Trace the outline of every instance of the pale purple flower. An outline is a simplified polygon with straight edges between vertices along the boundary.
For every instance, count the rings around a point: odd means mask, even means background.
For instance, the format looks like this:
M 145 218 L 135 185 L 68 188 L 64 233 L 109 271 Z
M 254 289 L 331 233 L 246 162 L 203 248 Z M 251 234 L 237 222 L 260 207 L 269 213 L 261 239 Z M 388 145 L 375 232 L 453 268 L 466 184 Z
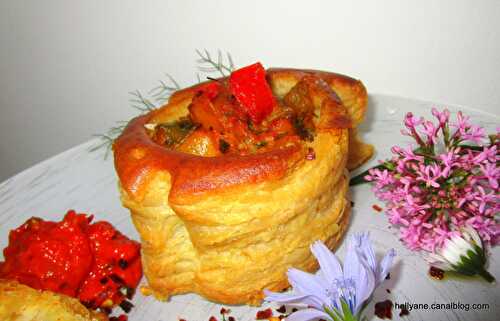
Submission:
M 413 133 L 411 133 L 405 129 L 401 129 L 400 132 L 401 134 L 405 136 L 410 136 L 411 138 L 412 134 Z
M 405 161 L 415 161 L 420 162 L 424 160 L 424 156 L 416 155 L 413 150 L 413 149 L 411 145 L 404 149 L 397 146 L 393 146 L 391 150 L 393 153 L 401 155 Z
M 451 123 L 450 126 L 456 128 L 457 130 L 455 134 L 456 135 L 462 134 L 463 135 L 466 131 L 466 130 L 470 128 L 469 117 L 463 115 L 461 111 L 459 111 L 457 115 L 457 122 L 455 123 Z
M 401 210 L 402 209 L 395 208 L 391 208 L 389 214 L 390 212 L 389 220 L 391 224 L 408 226 L 410 224 L 409 220 L 406 219 L 406 215 L 402 215 Z
M 462 133 L 462 139 L 465 141 L 471 141 L 480 144 L 485 137 L 486 136 L 484 128 L 478 126 L 472 125 L 465 131 L 467 132 Z
M 432 113 L 438 120 L 440 124 L 440 126 L 442 126 L 446 123 L 447 123 L 449 119 L 450 113 L 447 109 L 444 109 L 443 112 L 439 112 L 436 108 L 432 108 Z
M 442 162 L 443 169 L 441 175 L 445 178 L 449 177 L 449 175 L 453 167 L 454 168 L 459 167 L 460 165 L 457 161 L 459 157 L 460 148 L 456 148 L 458 149 L 453 149 L 438 155 L 437 154 L 437 158 Z
M 500 224 L 493 224 L 491 229 L 492 229 L 491 237 L 490 242 L 493 245 L 497 245 L 500 241 Z
M 410 194 L 406 195 L 406 202 L 403 206 L 406 211 L 411 215 L 412 214 L 422 213 L 422 212 L 431 207 L 429 204 L 423 204 L 417 200 L 416 200 L 414 196 Z M 420 221 L 418 217 L 414 220 L 419 223 L 416 223 L 421 225 L 422 221 Z
M 430 121 L 424 121 L 423 124 L 423 130 L 422 128 L 423 133 L 427 136 L 427 140 L 429 144 L 436 144 L 437 142 L 437 136 L 439 128 L 440 127 L 435 127 L 433 123 Z
M 369 171 L 370 175 L 367 175 L 366 178 L 368 180 L 375 180 L 379 186 L 392 183 L 394 179 L 391 174 L 389 176 L 389 171 L 386 169 L 382 170 L 378 169 L 374 168 L 376 169 L 372 169 Z
M 492 191 L 491 190 L 488 194 L 482 186 L 477 186 L 477 189 L 479 193 L 474 193 L 474 200 L 476 200 L 480 202 L 479 208 L 478 208 L 480 213 L 483 213 L 485 210 L 485 208 L 489 202 L 494 202 L 499 200 L 499 196 Z
M 447 231 L 439 227 L 435 227 L 431 225 L 432 226 L 425 226 L 425 227 L 434 229 L 435 234 L 434 238 L 432 241 L 428 239 L 427 238 L 426 242 L 430 243 L 428 244 L 431 252 L 435 251 L 436 247 L 441 247 L 442 244 L 444 244 L 445 240 L 449 237 L 451 236 L 452 232 Z
M 412 129 L 421 124 L 422 124 L 423 120 L 423 118 L 422 117 L 418 118 L 413 115 L 414 114 L 410 112 L 406 114 L 404 122 L 406 127 L 411 130 Z
M 498 181 L 500 178 L 500 168 L 497 167 L 496 164 L 492 163 L 488 163 L 484 164 L 479 164 L 479 166 L 485 178 L 488 179 L 489 185 L 490 183 L 491 188 L 496 189 L 499 187 Z M 388 178 L 385 179 L 388 180 Z
M 378 264 L 377 262 L 374 250 L 371 243 L 369 233 L 367 232 L 361 232 L 363 233 L 354 234 L 353 237 L 356 243 L 355 246 L 356 249 L 360 255 L 368 264 L 374 274 L 375 278 L 375 287 L 379 286 L 386 277 L 389 272 L 393 259 L 396 254 L 394 249 L 390 249 Z
M 287 273 L 289 282 L 293 289 L 291 293 L 278 293 L 264 290 L 266 301 L 284 304 L 304 304 L 306 308 L 293 313 L 287 317 L 287 321 L 306 321 L 314 319 L 332 319 L 329 314 L 335 311 L 344 319 L 346 312 L 351 314 L 359 320 L 363 307 L 377 286 L 383 281 L 390 270 L 395 253 L 392 248 L 378 264 L 367 232 L 353 235 L 348 241 L 346 255 L 343 268 L 334 254 L 320 241 L 315 242 L 311 247 L 311 251 L 320 264 L 320 271 L 315 275 L 292 268 Z M 343 301 L 350 311 L 345 311 L 342 307 Z
M 408 112 L 405 117 L 404 123 L 405 125 L 410 131 L 403 130 L 400 132 L 404 135 L 407 135 L 412 137 L 416 140 L 419 145 L 423 146 L 425 144 L 424 143 L 420 137 L 416 129 L 417 126 L 421 125 L 424 120 L 422 117 L 418 118 L 413 116 L 412 112 Z
M 410 188 L 412 185 L 414 179 L 411 177 L 403 176 L 400 178 L 400 182 L 403 184 L 404 188 L 404 193 L 405 191 L 404 197 L 406 197 L 408 195 L 410 195 Z
M 419 144 L 417 149 L 410 145 L 404 148 L 397 146 L 392 147 L 392 159 L 382 162 L 388 171 L 370 172 L 369 178 L 374 184 L 373 190 L 376 196 L 385 203 L 386 212 L 390 222 L 399 228 L 401 241 L 412 250 L 434 251 L 444 245 L 444 240 L 458 233 L 459 229 L 467 225 L 474 227 L 486 244 L 496 244 L 499 239 L 498 234 L 500 203 L 500 169 L 497 164 L 500 160 L 500 132 L 494 137 L 489 145 L 483 144 L 484 128 L 470 124 L 468 117 L 459 112 L 455 123 L 450 123 L 449 111 L 433 109 L 432 113 L 440 124 L 434 124 L 409 112 L 405 117 L 404 122 L 407 129 L 405 133 L 413 138 Z M 468 146 L 469 140 L 479 144 L 478 148 Z M 428 136 L 427 142 L 423 142 L 419 134 Z M 449 133 L 449 126 L 457 129 L 454 133 Z M 437 142 L 437 138 L 442 139 L 444 148 Z
M 447 167 L 451 167 L 453 163 L 457 156 L 454 151 L 450 151 L 442 154 L 437 157 L 443 162 L 443 164 Z
M 498 156 L 497 150 L 497 146 L 495 145 L 490 146 L 489 148 L 485 146 L 482 152 L 479 153 L 474 157 L 473 162 L 477 163 L 481 163 L 485 161 L 490 162 L 492 163 L 500 160 L 500 156 Z
M 429 187 L 431 186 L 439 189 L 440 185 L 437 181 L 441 176 L 441 171 L 438 165 L 434 164 L 430 165 L 425 165 L 421 164 L 420 167 L 420 171 L 417 175 L 416 180 L 425 182 L 426 186 Z
M 496 223 L 493 219 L 487 217 L 481 216 L 475 216 L 470 218 L 466 221 L 466 225 L 473 227 L 480 235 L 485 235 L 482 238 L 483 242 L 487 242 L 493 245 L 496 244 L 495 239 L 500 233 L 500 224 Z

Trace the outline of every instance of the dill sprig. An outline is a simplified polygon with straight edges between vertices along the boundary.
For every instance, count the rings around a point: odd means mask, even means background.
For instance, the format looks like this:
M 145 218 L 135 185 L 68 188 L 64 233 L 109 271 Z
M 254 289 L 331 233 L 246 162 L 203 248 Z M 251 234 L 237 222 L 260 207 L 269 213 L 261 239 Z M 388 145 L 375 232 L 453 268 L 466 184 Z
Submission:
M 95 134 L 92 136 L 100 139 L 99 143 L 89 148 L 89 152 L 93 152 L 105 148 L 105 152 L 104 159 L 107 159 L 112 148 L 113 143 L 116 138 L 118 138 L 128 124 L 128 121 L 117 121 L 115 126 L 111 127 L 106 134 Z
M 117 121 L 115 126 L 111 127 L 105 134 L 94 134 L 93 137 L 99 138 L 99 142 L 95 145 L 90 147 L 87 151 L 92 152 L 105 148 L 104 159 L 107 159 L 112 148 L 114 142 L 121 134 L 127 125 L 129 121 Z M 129 101 L 130 101 L 132 107 L 140 111 L 139 115 L 146 114 L 157 107 L 151 102 L 151 100 L 143 96 L 137 89 L 136 91 L 128 93 L 132 96 Z
M 93 146 L 88 149 L 89 152 L 94 152 L 103 148 L 105 148 L 104 160 L 105 159 L 107 159 L 111 150 L 112 150 L 112 146 L 114 141 L 117 137 L 113 137 L 107 134 L 95 134 L 91 136 L 101 139 L 99 143 Z
M 149 92 L 154 98 L 156 102 L 162 104 L 166 103 L 171 94 L 176 91 L 180 89 L 180 86 L 174 78 L 169 74 L 165 74 L 165 75 L 168 79 L 172 85 L 168 85 L 165 81 L 161 80 L 159 82 L 160 84 Z
M 152 89 L 148 93 L 149 98 L 145 96 L 138 90 L 130 92 L 131 97 L 129 101 L 131 106 L 139 111 L 139 116 L 148 113 L 166 103 L 173 92 L 178 91 L 181 87 L 179 84 L 171 75 L 166 73 L 166 80 L 159 80 L 159 85 Z M 203 51 L 195 50 L 198 56 L 197 63 L 197 67 L 200 72 L 209 74 L 217 72 L 223 77 L 229 75 L 235 68 L 233 60 L 231 56 L 227 51 L 224 55 L 219 49 L 215 60 L 212 56 L 205 48 Z M 113 143 L 121 134 L 127 125 L 129 121 L 118 121 L 115 126 L 110 128 L 105 134 L 97 134 L 92 136 L 100 139 L 99 143 L 89 148 L 89 152 L 93 152 L 105 148 L 106 150 L 104 157 L 106 160 L 112 148 Z M 199 73 L 195 73 L 199 84 L 203 81 Z
M 144 97 L 140 92 L 141 91 L 137 90 L 134 92 L 129 92 L 129 94 L 133 97 L 128 101 L 130 102 L 132 107 L 138 110 L 142 113 L 146 113 L 151 111 L 157 107 L 149 100 L 150 99 Z
M 149 91 L 149 93 L 158 104 L 158 106 L 153 103 L 151 99 L 146 97 L 138 90 L 128 93 L 132 96 L 129 100 L 131 106 L 139 111 L 139 115 L 145 114 L 157 108 L 166 102 L 172 93 L 180 88 L 179 84 L 175 80 L 175 79 L 168 74 L 166 74 L 168 80 L 166 81 L 160 80 L 158 86 Z M 112 148 L 113 143 L 121 134 L 127 125 L 129 121 L 117 121 L 115 126 L 111 127 L 105 134 L 96 134 L 92 136 L 99 138 L 99 143 L 89 148 L 89 152 L 93 152 L 105 148 L 104 159 L 107 159 Z
M 231 55 L 227 52 L 223 55 L 222 51 L 218 50 L 217 54 L 217 58 L 215 61 L 206 49 L 202 52 L 196 49 L 196 53 L 198 54 L 199 58 L 197 61 L 199 65 L 198 68 L 201 72 L 210 73 L 218 72 L 222 77 L 226 77 L 229 74 L 235 69 L 233 61 Z M 223 62 L 226 60 L 228 62 Z

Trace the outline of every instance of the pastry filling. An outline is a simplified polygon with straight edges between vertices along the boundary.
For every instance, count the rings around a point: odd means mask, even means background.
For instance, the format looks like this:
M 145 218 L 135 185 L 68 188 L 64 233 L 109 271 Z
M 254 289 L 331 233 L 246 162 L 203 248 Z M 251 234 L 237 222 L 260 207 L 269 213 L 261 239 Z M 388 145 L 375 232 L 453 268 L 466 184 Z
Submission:
M 226 79 L 215 80 L 205 83 L 199 87 L 189 107 L 189 114 L 185 117 L 169 123 L 149 124 L 145 126 L 151 139 L 158 144 L 174 150 L 209 157 L 231 154 L 244 155 L 266 152 L 278 148 L 284 148 L 314 140 L 316 129 L 315 123 L 319 117 L 319 108 L 315 108 L 311 91 L 310 79 L 306 79 L 299 82 L 282 98 L 274 96 L 266 78 L 265 70 L 259 62 L 235 71 Z

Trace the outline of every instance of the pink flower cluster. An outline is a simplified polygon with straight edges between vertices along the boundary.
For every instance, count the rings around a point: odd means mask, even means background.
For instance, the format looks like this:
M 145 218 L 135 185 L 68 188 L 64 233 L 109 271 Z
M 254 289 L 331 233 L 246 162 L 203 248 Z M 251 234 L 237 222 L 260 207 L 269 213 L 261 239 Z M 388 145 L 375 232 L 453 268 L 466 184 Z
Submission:
M 386 212 L 391 223 L 399 227 L 401 241 L 412 250 L 424 250 L 432 252 L 441 247 L 446 239 L 459 234 L 460 227 L 468 225 L 476 229 L 484 242 L 494 245 L 500 241 L 500 225 L 498 219 L 500 207 L 499 181 L 500 177 L 500 129 L 495 135 L 491 135 L 487 144 L 484 128 L 470 124 L 469 119 L 459 111 L 456 122 L 450 122 L 450 113 L 446 109 L 441 112 L 433 108 L 432 113 L 438 121 L 434 122 L 416 117 L 411 113 L 407 114 L 404 121 L 406 129 L 401 132 L 416 140 L 417 146 L 403 148 L 396 146 L 392 148 L 393 157 L 370 170 L 365 179 L 374 183 L 374 191 L 377 197 L 386 203 Z

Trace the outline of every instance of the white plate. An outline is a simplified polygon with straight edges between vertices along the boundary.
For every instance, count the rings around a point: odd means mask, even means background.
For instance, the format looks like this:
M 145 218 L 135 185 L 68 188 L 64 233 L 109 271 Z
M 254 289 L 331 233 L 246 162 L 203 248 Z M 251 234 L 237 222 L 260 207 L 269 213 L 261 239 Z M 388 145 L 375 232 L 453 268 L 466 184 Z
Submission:
M 38 216 L 48 220 L 60 220 L 68 209 L 95 214 L 96 220 L 103 219 L 108 220 L 128 236 L 138 239 L 138 235 L 134 229 L 127 210 L 121 206 L 117 189 L 117 180 L 111 159 L 103 160 L 103 151 L 89 153 L 88 148 L 97 142 L 93 140 L 78 146 L 41 163 L 0 184 L 0 248 L 7 246 L 8 232 L 32 216 Z M 376 292 L 373 300 L 366 310 L 367 319 L 378 319 L 373 316 L 374 303 L 389 298 L 395 303 L 436 303 L 489 304 L 489 308 L 480 310 L 468 309 L 414 310 L 402 320 L 499 320 L 500 310 L 500 292 L 498 287 L 479 280 L 463 281 L 450 280 L 436 281 L 428 277 L 426 265 L 419 255 L 404 248 L 399 241 L 394 228 L 390 229 L 385 215 L 372 210 L 372 204 L 382 204 L 375 199 L 368 185 L 352 188 L 354 207 L 348 234 L 356 231 L 369 230 L 379 255 L 392 247 L 396 248 L 398 256 L 390 278 Z M 376 159 L 388 158 L 391 146 L 409 141 L 399 133 L 404 114 L 410 110 L 415 114 L 430 117 L 430 110 L 432 106 L 443 107 L 432 103 L 381 95 L 370 96 L 370 104 L 366 122 L 362 126 L 365 139 L 376 146 L 377 156 L 363 168 L 376 164 Z M 220 306 L 193 294 L 175 296 L 168 302 L 159 302 L 150 297 L 144 297 L 139 293 L 132 299 L 135 307 L 129 315 L 129 321 L 174 321 L 181 318 L 191 321 L 204 321 L 215 315 L 220 320 Z M 487 114 L 466 108 L 461 108 L 474 122 L 483 125 L 490 133 L 500 124 L 498 116 Z M 238 321 L 254 320 L 257 308 L 245 306 L 231 306 L 232 314 Z M 489 271 L 500 279 L 499 247 L 491 251 Z M 400 310 L 393 309 L 393 320 L 398 320 Z M 344 246 L 336 252 L 340 258 L 344 258 Z M 447 106 L 455 114 L 459 108 Z M 385 289 L 390 289 L 390 295 Z

